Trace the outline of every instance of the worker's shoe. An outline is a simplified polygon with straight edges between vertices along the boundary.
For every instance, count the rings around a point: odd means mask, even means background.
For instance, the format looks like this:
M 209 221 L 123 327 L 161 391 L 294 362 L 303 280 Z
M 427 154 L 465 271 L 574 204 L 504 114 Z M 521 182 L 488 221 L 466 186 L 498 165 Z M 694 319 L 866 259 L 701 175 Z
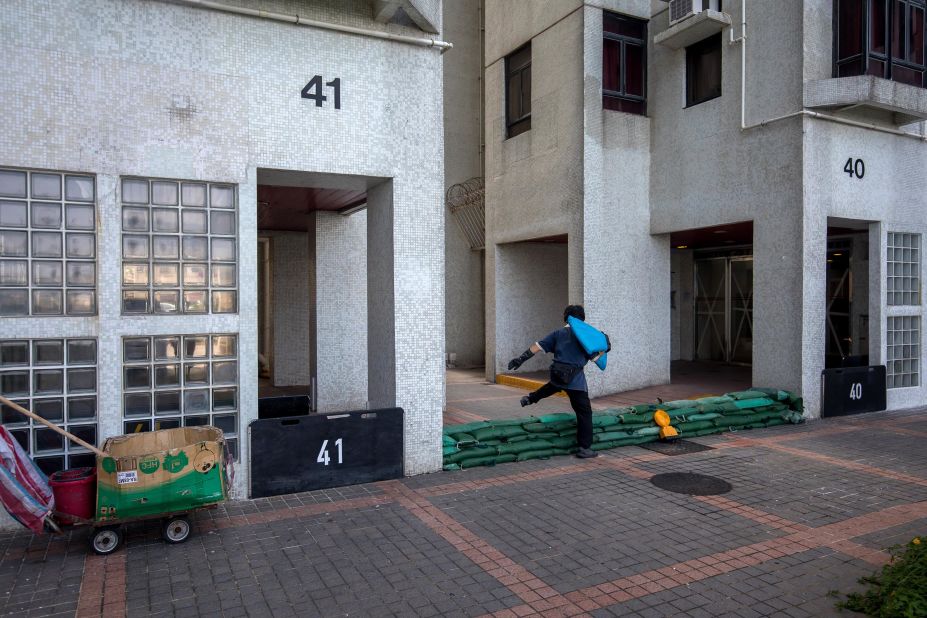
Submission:
M 598 457 L 598 453 L 592 449 L 580 447 L 576 454 L 576 457 L 584 459 L 593 458 Z
M 532 404 L 531 400 L 530 400 L 529 396 L 526 395 L 521 398 L 520 403 L 522 407 L 524 407 Z

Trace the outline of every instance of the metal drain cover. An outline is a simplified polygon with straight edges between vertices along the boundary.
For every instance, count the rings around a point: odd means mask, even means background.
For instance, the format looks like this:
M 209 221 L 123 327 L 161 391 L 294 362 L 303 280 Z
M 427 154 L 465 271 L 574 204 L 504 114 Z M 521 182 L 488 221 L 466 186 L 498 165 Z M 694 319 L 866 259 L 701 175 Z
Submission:
M 712 447 L 686 440 L 681 439 L 673 442 L 652 442 L 638 445 L 639 447 L 657 452 L 664 455 L 673 456 L 695 453 L 714 449 Z
M 672 492 L 693 495 L 715 495 L 727 493 L 732 489 L 731 484 L 721 478 L 695 473 L 666 473 L 656 475 L 651 478 L 651 483 L 657 487 Z

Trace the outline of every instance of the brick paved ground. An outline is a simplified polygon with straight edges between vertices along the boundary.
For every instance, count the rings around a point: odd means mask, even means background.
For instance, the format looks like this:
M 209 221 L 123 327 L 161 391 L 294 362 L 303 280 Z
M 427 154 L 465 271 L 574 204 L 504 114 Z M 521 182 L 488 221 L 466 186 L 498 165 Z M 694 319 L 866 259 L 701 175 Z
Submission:
M 173 547 L 160 542 L 156 524 L 131 525 L 126 546 L 106 559 L 89 554 L 85 529 L 57 538 L 0 534 L 0 615 L 131 616 L 572 616 L 837 616 L 830 590 L 858 590 L 856 579 L 877 569 L 887 558 L 883 548 L 927 532 L 927 461 L 922 444 L 927 435 L 927 411 L 876 414 L 697 439 L 714 449 L 674 458 L 635 447 L 617 448 L 590 462 L 564 457 L 238 503 L 199 514 L 191 540 Z M 722 496 L 694 497 L 662 491 L 648 481 L 654 473 L 689 470 L 723 477 L 734 487 Z

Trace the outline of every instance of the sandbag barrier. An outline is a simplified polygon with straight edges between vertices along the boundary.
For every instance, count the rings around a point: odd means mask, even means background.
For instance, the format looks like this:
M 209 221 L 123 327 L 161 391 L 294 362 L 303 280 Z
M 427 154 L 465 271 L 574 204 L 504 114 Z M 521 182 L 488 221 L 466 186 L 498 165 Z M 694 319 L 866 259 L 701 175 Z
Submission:
M 747 391 L 733 392 L 722 396 L 648 404 L 598 411 L 593 414 L 593 450 L 605 450 L 621 446 L 641 444 L 658 440 L 660 428 L 654 422 L 654 413 L 662 408 L 669 416 L 681 439 L 737 430 L 759 428 L 802 422 L 802 399 L 791 392 L 773 389 L 755 388 Z M 443 431 L 443 467 L 445 471 L 571 454 L 577 450 L 575 415 L 571 412 L 515 419 L 476 422 L 460 425 L 446 426 Z

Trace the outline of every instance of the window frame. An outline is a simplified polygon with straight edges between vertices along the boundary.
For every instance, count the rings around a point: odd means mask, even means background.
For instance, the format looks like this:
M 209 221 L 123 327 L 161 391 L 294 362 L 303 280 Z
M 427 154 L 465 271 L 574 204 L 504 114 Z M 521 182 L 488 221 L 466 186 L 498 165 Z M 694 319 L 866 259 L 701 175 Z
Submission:
M 505 56 L 504 63 L 504 88 L 505 94 L 504 99 L 505 105 L 506 139 L 514 137 L 531 129 L 531 94 L 529 85 L 527 105 L 527 111 L 525 111 L 526 105 L 524 94 L 524 76 L 527 72 L 530 81 L 531 77 L 532 57 L 531 40 Z M 512 94 L 509 87 L 510 78 L 514 76 L 518 73 L 520 82 L 519 95 L 519 104 L 518 108 L 521 115 L 513 119 L 509 117 L 510 101 Z M 527 61 L 513 67 L 512 62 L 519 54 L 527 51 Z
M 860 53 L 844 58 L 839 57 L 841 11 L 848 0 L 834 0 L 832 20 L 832 74 L 834 78 L 869 75 L 927 89 L 927 31 L 927 0 L 859 0 L 863 6 L 859 37 Z M 924 64 L 917 64 L 908 60 L 911 54 L 910 30 L 912 7 L 920 9 L 922 13 L 923 48 L 920 53 Z M 871 51 L 872 37 L 873 2 L 882 2 L 885 8 L 885 23 L 883 32 L 885 43 L 885 53 Z M 902 45 L 904 58 L 895 57 L 893 51 L 896 7 L 899 1 L 904 5 L 905 17 L 902 23 L 904 29 Z M 895 67 L 921 73 L 921 82 L 919 86 L 906 81 L 895 79 L 894 72 Z M 841 67 L 861 62 L 863 71 L 855 73 L 840 74 Z M 873 61 L 883 63 L 882 74 L 871 73 Z
M 717 33 L 690 45 L 685 48 L 686 59 L 685 74 L 685 109 L 691 108 L 706 102 L 719 98 L 723 95 L 723 43 L 721 33 Z M 693 95 L 693 85 L 696 81 L 693 79 L 695 52 L 701 57 L 708 48 L 712 50 L 717 48 L 719 61 L 719 80 L 717 93 L 700 99 L 695 99 Z
M 602 87 L 603 109 L 646 116 L 647 110 L 648 74 L 647 70 L 648 56 L 648 21 L 610 11 L 603 11 L 603 44 Z M 605 89 L 605 66 L 604 57 L 606 40 L 614 41 L 620 44 L 619 77 L 620 87 L 619 91 Z M 627 93 L 627 48 L 629 44 L 641 48 L 642 76 L 642 96 Z M 627 35 L 606 31 L 604 22 L 608 19 L 614 19 L 639 24 L 643 30 L 643 38 L 637 38 Z M 642 111 L 638 112 L 612 109 L 606 106 L 607 99 L 637 103 L 642 104 Z

